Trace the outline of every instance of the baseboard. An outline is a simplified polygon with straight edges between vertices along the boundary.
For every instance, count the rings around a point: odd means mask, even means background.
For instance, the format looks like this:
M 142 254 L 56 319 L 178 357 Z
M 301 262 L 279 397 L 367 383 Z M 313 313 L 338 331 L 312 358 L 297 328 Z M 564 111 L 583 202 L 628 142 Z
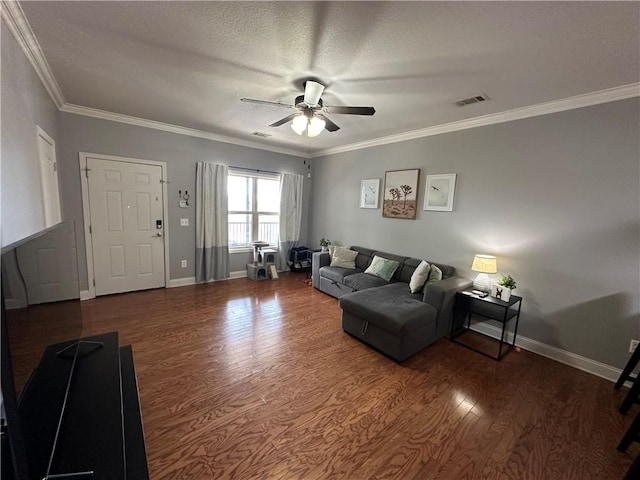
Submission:
M 172 288 L 179 287 L 196 284 L 196 278 L 194 277 L 182 277 L 184 278 L 172 279 L 170 280 L 168 286 L 167 284 L 167 288 Z
M 228 279 L 242 278 L 247 277 L 247 273 L 246 268 L 245 270 L 230 272 Z
M 91 294 L 89 290 L 81 290 L 80 293 L 80 300 L 82 301 L 89 300 L 95 298 L 95 296 Z
M 518 334 L 515 345 L 521 348 L 592 374 L 611 381 L 616 382 L 623 370 L 617 368 L 559 348 L 519 335 Z M 473 329 L 485 334 L 494 338 L 499 339 L 501 334 L 501 329 L 495 326 L 484 323 L 478 323 L 473 325 Z M 513 334 L 510 332 L 506 332 L 506 338 L 510 343 L 513 339 Z

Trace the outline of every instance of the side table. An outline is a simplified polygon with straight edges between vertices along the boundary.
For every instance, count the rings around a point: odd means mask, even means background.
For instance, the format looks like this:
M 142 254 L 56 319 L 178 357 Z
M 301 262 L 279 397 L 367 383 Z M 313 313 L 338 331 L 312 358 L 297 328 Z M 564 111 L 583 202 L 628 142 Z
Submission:
M 509 301 L 504 301 L 488 296 L 483 298 L 463 292 L 457 292 L 451 322 L 451 329 L 450 340 L 491 358 L 500 361 L 507 352 L 515 347 L 516 337 L 522 302 L 522 297 L 511 295 Z M 467 331 L 495 340 L 494 337 L 470 328 L 472 315 L 478 317 L 478 321 L 496 321 L 502 324 L 500 340 L 498 340 L 498 355 L 494 356 L 466 343 L 459 341 L 458 337 Z M 514 319 L 513 339 L 510 344 L 505 338 L 507 326 Z M 510 347 L 503 352 L 503 345 Z

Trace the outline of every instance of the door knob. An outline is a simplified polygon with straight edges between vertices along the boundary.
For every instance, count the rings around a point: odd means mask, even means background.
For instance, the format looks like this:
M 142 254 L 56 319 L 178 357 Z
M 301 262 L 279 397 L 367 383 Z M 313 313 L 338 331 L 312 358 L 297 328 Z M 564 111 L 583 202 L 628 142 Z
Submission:
M 158 237 L 162 237 L 162 232 L 157 232 L 155 236 Z

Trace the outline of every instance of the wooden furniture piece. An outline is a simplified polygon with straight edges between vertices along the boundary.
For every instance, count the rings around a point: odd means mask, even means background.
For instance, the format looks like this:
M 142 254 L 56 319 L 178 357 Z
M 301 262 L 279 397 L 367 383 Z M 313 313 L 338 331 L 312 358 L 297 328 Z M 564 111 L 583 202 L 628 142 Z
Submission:
M 515 346 L 517 331 L 523 298 L 512 294 L 507 302 L 489 296 L 481 298 L 468 292 L 457 292 L 451 320 L 451 328 L 450 337 L 452 341 L 484 355 L 499 361 L 511 349 Z M 467 332 L 482 335 L 493 340 L 497 339 L 482 332 L 471 328 L 471 316 L 476 316 L 482 321 L 495 321 L 501 323 L 501 335 L 498 341 L 498 351 L 497 356 L 493 356 L 471 345 L 460 341 L 458 337 Z M 512 320 L 515 320 L 515 326 L 513 330 L 513 338 L 510 344 L 505 337 L 507 326 Z M 503 353 L 504 344 L 510 347 Z

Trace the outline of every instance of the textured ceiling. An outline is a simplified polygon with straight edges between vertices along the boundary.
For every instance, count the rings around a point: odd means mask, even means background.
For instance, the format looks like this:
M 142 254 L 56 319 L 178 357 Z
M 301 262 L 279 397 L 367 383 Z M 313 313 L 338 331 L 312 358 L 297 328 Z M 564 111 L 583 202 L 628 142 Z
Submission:
M 308 153 L 638 82 L 640 73 L 638 2 L 164 2 L 27 2 L 20 3 L 64 96 L 69 103 L 199 130 Z M 302 92 L 301 79 L 315 77 L 328 85 L 322 98 L 326 105 L 375 106 L 375 116 L 328 115 L 342 130 L 309 139 L 294 134 L 288 125 L 273 129 L 267 125 L 291 113 L 289 109 L 243 103 L 238 99 L 245 97 L 289 103 Z M 492 100 L 462 108 L 452 105 L 455 100 L 484 93 Z M 256 130 L 273 136 L 263 139 L 249 135 Z

